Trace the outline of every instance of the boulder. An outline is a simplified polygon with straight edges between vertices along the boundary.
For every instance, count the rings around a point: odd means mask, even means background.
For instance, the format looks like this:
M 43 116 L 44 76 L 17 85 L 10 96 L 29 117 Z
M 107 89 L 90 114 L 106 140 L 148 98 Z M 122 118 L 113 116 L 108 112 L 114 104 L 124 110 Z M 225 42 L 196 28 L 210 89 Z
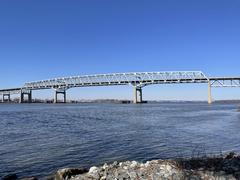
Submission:
M 35 177 L 28 177 L 26 178 L 22 178 L 19 180 L 39 180 Z
M 64 168 L 66 169 L 62 169 L 58 170 L 56 174 L 55 175 L 54 180 L 65 180 L 69 179 L 73 176 L 81 174 L 88 172 L 89 171 L 83 168 Z

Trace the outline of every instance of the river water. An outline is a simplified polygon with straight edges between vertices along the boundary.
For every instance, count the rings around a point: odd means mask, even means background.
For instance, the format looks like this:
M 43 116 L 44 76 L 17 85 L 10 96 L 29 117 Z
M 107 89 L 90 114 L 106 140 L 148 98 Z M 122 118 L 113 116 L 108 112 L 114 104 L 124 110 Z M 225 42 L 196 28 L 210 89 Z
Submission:
M 240 112 L 237 112 L 238 104 L 230 103 L 216 103 L 210 106 L 205 102 L 166 102 L 162 103 L 153 103 L 137 105 L 131 104 L 96 104 L 92 103 L 80 104 L 0 104 L 0 177 L 12 173 L 16 173 L 19 177 L 30 176 L 36 176 L 41 178 L 49 175 L 58 169 L 64 167 L 88 167 L 94 165 L 100 165 L 107 162 L 130 160 L 146 161 L 151 159 L 198 156 L 206 154 L 218 154 L 221 152 L 233 151 L 240 152 Z

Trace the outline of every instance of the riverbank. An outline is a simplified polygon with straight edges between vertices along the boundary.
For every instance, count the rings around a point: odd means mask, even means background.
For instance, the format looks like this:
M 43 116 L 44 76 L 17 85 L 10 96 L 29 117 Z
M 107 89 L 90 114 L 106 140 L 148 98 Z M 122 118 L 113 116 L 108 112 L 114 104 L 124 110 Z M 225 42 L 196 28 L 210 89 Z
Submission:
M 200 179 L 221 179 L 231 180 L 240 179 L 240 155 L 236 155 L 235 153 L 230 153 L 224 156 L 210 157 L 194 158 L 186 159 L 164 160 L 156 160 L 148 161 L 145 163 L 140 163 L 135 161 L 117 162 L 110 164 L 105 164 L 102 166 L 96 167 L 92 167 L 87 171 L 83 169 L 63 169 L 58 171 L 55 176 L 54 180 L 64 180 L 68 179 L 73 180 L 104 180 L 119 179 L 140 180 L 145 180 L 152 179 L 150 180 L 167 179 L 171 180 Z
M 227 153 L 229 154 L 212 157 L 191 158 L 168 160 L 154 160 L 143 163 L 138 162 L 134 161 L 116 162 L 109 164 L 105 164 L 99 167 L 94 166 L 89 169 L 79 168 L 67 168 L 58 170 L 53 176 L 44 178 L 48 180 L 110 180 L 114 179 L 137 180 L 149 180 L 147 179 L 155 180 L 162 179 L 177 180 L 194 179 L 199 180 L 203 179 L 206 180 L 212 179 L 231 180 L 235 180 L 240 179 L 240 155 L 233 153 Z M 18 180 L 17 175 L 9 175 L 2 179 L 4 180 Z M 20 180 L 37 180 L 36 176 L 29 178 L 25 178 Z

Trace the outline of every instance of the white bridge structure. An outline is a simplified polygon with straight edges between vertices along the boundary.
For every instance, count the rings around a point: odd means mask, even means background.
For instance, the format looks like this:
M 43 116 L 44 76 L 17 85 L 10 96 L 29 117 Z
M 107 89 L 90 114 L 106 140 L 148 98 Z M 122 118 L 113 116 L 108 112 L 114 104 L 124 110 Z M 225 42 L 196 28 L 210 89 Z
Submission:
M 212 103 L 211 87 L 240 87 L 240 77 L 207 77 L 203 72 L 199 71 L 168 71 L 164 72 L 140 72 L 118 73 L 105 74 L 87 75 L 56 78 L 45 80 L 29 82 L 25 83 L 22 87 L 18 88 L 4 89 L 0 89 L 0 95 L 2 95 L 2 102 L 10 102 L 10 98 L 11 94 L 20 94 L 19 102 L 21 103 L 25 102 L 32 103 L 32 91 L 37 90 L 48 89 L 52 89 L 55 91 L 55 95 L 54 102 L 58 104 L 58 94 L 63 94 L 63 103 L 67 102 L 66 97 L 66 91 L 71 88 L 81 87 L 100 86 L 108 86 L 127 85 L 131 85 L 134 89 L 134 94 L 133 103 L 141 103 L 145 101 L 143 101 L 142 88 L 149 85 L 158 84 L 169 84 L 192 83 L 204 83 L 208 84 L 208 103 Z M 25 95 L 29 96 L 26 101 Z

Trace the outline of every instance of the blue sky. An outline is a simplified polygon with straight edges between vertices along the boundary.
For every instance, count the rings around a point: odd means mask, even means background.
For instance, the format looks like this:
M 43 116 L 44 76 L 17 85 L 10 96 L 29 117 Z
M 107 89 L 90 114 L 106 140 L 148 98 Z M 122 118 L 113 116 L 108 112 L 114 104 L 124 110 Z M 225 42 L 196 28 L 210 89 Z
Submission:
M 0 5 L 0 88 L 17 87 L 28 81 L 45 79 L 64 76 L 87 74 L 138 71 L 155 71 L 200 70 L 210 76 L 240 76 L 239 68 L 240 64 L 240 1 L 236 0 L 166 0 L 78 0 L 65 1 L 60 0 L 1 0 Z M 165 86 L 159 85 L 146 87 L 144 93 L 144 99 L 173 99 L 206 100 L 207 91 L 205 85 L 171 85 Z M 68 97 L 81 99 L 88 98 L 117 98 L 128 99 L 132 97 L 132 90 L 130 86 L 120 87 L 80 88 L 69 90 Z M 231 99 L 240 97 L 240 89 L 232 88 L 224 89 L 213 89 L 214 99 Z M 53 91 L 34 92 L 34 97 L 52 97 Z

